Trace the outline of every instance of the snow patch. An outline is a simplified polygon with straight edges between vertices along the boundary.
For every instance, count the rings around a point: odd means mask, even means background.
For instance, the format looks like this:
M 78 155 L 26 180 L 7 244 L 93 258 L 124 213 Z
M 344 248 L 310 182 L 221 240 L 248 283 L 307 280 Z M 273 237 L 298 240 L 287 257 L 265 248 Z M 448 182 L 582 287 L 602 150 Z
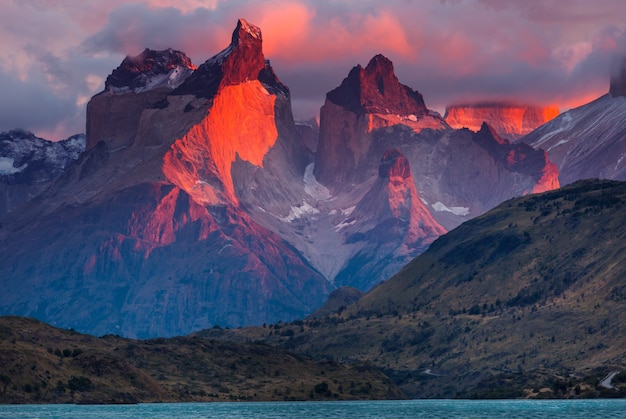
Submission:
M 335 231 L 339 232 L 341 230 L 346 227 L 356 224 L 356 220 L 352 219 L 354 220 L 352 220 L 348 222 L 344 221 L 338 224 L 334 227 Z
M 418 119 L 417 119 L 416 115 L 412 114 L 408 116 L 407 119 L 413 122 L 417 122 Z
M 549 151 L 548 152 L 557 147 L 561 145 L 565 144 L 569 142 L 569 140 L 560 140 L 559 142 L 549 147 L 547 151 Z
M 341 209 L 341 211 L 342 215 L 347 216 L 348 216 L 353 212 L 356 207 L 357 206 L 353 206 L 345 209 Z
M 317 200 L 327 200 L 331 198 L 330 190 L 324 186 L 317 181 L 313 173 L 314 169 L 314 163 L 311 163 L 306 167 L 303 179 L 304 185 L 304 190 L 308 195 Z
M 464 207 L 448 207 L 442 203 L 440 202 L 436 202 L 436 203 L 432 205 L 432 207 L 435 211 L 440 212 L 449 212 L 455 214 L 453 215 L 462 216 L 466 216 L 470 214 L 469 209 L 470 208 Z
M 0 175 L 9 175 L 17 173 L 23 171 L 27 167 L 26 163 L 19 167 L 13 167 L 14 159 L 9 157 L 0 157 Z
M 625 156 L 623 153 L 618 160 L 615 166 L 614 170 L 617 170 L 619 166 L 620 166 L 623 161 L 625 157 Z
M 182 66 L 178 66 L 167 73 L 148 75 L 142 75 L 144 85 L 133 89 L 133 92 L 138 93 L 146 92 L 160 86 L 168 86 L 174 89 L 179 86 L 193 73 L 192 69 Z M 118 87 L 112 86 L 108 89 L 114 93 L 125 93 L 130 91 L 129 86 L 122 86 Z
M 319 214 L 319 210 L 318 210 L 305 201 L 303 201 L 302 205 L 295 207 L 291 207 L 289 214 L 285 217 L 278 217 L 281 221 L 289 223 L 305 215 Z

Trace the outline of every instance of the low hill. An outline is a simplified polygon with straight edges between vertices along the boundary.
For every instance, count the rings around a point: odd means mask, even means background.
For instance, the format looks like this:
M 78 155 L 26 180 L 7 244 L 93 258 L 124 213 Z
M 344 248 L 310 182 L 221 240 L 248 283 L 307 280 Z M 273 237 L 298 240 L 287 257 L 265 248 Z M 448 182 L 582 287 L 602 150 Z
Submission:
M 110 335 L 99 338 L 53 327 L 32 319 L 16 317 L 0 317 L 0 403 L 113 403 L 211 401 L 327 400 L 404 398 L 403 394 L 381 373 L 371 366 L 359 365 L 346 366 L 333 362 L 315 362 L 308 358 L 260 343 L 237 343 L 185 337 L 145 340 L 132 340 Z
M 384 369 L 410 397 L 592 397 L 625 395 L 624 374 L 616 374 L 612 383 L 597 387 L 607 373 L 626 370 L 626 338 L 623 333 L 626 315 L 626 183 L 593 180 L 579 182 L 556 191 L 510 200 L 482 216 L 468 222 L 435 241 L 428 251 L 416 258 L 394 277 L 375 288 L 339 314 L 281 326 L 280 333 L 254 328 L 238 330 L 229 339 L 255 338 L 319 357 L 330 357 L 345 362 L 368 361 Z

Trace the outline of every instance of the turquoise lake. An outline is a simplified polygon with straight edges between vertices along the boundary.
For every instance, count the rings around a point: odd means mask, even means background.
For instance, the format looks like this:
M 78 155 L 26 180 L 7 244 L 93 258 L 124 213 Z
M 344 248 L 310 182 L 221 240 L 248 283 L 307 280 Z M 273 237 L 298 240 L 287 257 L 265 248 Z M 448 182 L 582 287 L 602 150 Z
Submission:
M 519 418 L 626 418 L 626 400 L 560 400 L 538 401 L 516 400 L 481 401 L 453 400 L 414 400 L 408 401 L 319 402 L 222 403 L 193 403 L 114 405 L 0 405 L 0 418 L 135 418 L 148 417 L 152 419 L 163 418 L 293 418 L 306 419 L 329 418 L 500 418 L 514 419 Z

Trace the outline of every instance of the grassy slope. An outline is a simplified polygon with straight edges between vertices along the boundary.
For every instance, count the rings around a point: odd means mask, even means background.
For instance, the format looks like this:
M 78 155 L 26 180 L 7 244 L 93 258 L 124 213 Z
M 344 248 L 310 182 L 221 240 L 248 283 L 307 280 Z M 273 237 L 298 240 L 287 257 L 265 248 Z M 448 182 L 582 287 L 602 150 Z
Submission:
M 585 181 L 551 192 L 508 201 L 484 215 L 464 224 L 436 241 L 426 253 L 418 257 L 393 278 L 377 287 L 338 315 L 324 319 L 299 322 L 276 329 L 243 329 L 235 333 L 317 356 L 347 361 L 369 361 L 385 369 L 411 397 L 552 397 L 620 395 L 596 388 L 597 381 L 608 371 L 626 369 L 626 338 L 623 327 L 626 322 L 626 183 Z
M 402 398 L 403 394 L 378 370 L 363 365 L 346 366 L 331 362 L 316 362 L 284 350 L 257 343 L 236 343 L 186 337 L 140 341 L 111 336 L 98 338 L 52 327 L 31 319 L 12 317 L 0 317 L 0 403 L 115 403 L 193 401 L 346 399 L 371 399 Z

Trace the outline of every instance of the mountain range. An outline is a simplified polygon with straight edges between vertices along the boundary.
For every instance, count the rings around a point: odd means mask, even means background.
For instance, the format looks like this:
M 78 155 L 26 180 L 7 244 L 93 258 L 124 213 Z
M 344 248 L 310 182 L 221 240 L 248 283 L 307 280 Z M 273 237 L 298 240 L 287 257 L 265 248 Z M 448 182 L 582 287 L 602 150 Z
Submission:
M 127 58 L 108 76 L 103 91 L 93 97 L 87 107 L 85 150 L 45 190 L 0 218 L 0 278 L 0 313 L 35 317 L 48 323 L 98 335 L 111 333 L 140 338 L 178 335 L 217 325 L 232 327 L 302 319 L 321 306 L 334 289 L 347 285 L 365 291 L 392 276 L 440 236 L 510 198 L 559 188 L 559 169 L 545 150 L 505 137 L 484 121 L 477 130 L 452 128 L 438 113 L 428 109 L 421 94 L 397 80 L 391 60 L 376 54 L 365 67 L 357 64 L 336 88 L 328 92 L 318 126 L 294 123 L 288 86 L 283 85 L 263 53 L 261 29 L 243 20 L 238 21 L 229 46 L 196 68 L 184 53 L 170 49 L 161 51 L 145 50 L 137 56 Z M 1 160 L 7 172 L 22 167 L 18 161 Z

